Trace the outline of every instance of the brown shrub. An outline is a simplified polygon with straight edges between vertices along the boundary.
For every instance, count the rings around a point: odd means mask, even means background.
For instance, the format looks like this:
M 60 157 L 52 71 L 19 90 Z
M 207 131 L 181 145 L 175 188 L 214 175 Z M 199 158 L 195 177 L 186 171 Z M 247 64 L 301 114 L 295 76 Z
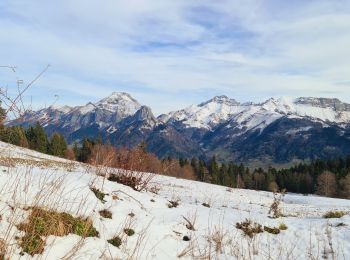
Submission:
M 250 220 L 246 219 L 246 220 L 240 223 L 238 221 L 236 224 L 236 228 L 242 230 L 247 237 L 253 238 L 255 234 L 263 233 L 263 230 L 261 225 L 257 223 L 253 222 Z
M 107 218 L 112 219 L 112 213 L 108 210 L 104 209 L 104 210 L 99 211 L 99 213 L 103 218 Z
M 64 157 L 69 160 L 73 160 L 72 161 L 76 159 L 75 156 L 74 152 L 73 150 L 68 148 L 69 149 L 66 149 L 64 153 Z
M 141 172 L 125 171 L 120 171 L 116 173 L 114 173 L 109 175 L 108 180 L 110 181 L 117 182 L 119 183 L 130 187 L 136 191 L 142 191 L 147 189 L 149 185 L 150 182 L 154 176 L 153 174 Z

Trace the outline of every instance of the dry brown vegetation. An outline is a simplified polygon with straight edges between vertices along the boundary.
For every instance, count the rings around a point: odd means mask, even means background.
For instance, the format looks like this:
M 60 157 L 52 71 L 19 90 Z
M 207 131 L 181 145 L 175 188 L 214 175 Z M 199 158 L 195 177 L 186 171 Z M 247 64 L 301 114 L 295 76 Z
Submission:
M 141 146 L 132 149 L 120 148 L 116 148 L 110 145 L 97 144 L 93 146 L 91 154 L 88 161 L 89 164 L 93 165 L 97 175 L 109 180 L 128 186 L 137 191 L 150 190 L 156 194 L 160 189 L 159 187 L 154 185 L 151 188 L 150 184 L 154 176 L 154 173 L 158 174 L 189 179 L 195 179 L 195 173 L 190 165 L 185 165 L 181 167 L 178 160 L 167 160 L 161 161 L 154 155 L 145 151 Z
M 31 255 L 43 253 L 45 243 L 44 239 L 50 235 L 59 236 L 64 236 L 71 233 L 84 237 L 98 236 L 97 230 L 93 227 L 90 219 L 76 218 L 67 213 L 59 213 L 38 208 L 33 208 L 29 216 L 25 222 L 18 225 L 17 228 L 26 234 L 20 239 L 20 245 L 23 251 Z
M 283 191 L 275 192 L 273 194 L 274 198 L 269 210 L 269 213 L 272 218 L 278 218 L 283 216 L 282 212 L 280 208 L 280 204 L 282 200 L 285 195 L 285 190 L 281 190 Z
M 146 152 L 142 147 L 138 146 L 132 149 L 122 148 L 116 148 L 110 145 L 97 144 L 93 146 L 91 154 L 88 162 L 95 166 L 99 166 L 102 171 L 106 171 L 106 169 L 101 169 L 101 167 L 109 167 L 122 169 L 131 171 L 146 172 L 150 172 L 158 174 L 194 180 L 196 178 L 193 169 L 190 165 L 184 165 L 182 168 L 178 160 L 159 160 L 154 154 Z
M 252 238 L 257 234 L 261 233 L 264 231 L 261 225 L 252 221 L 248 219 L 245 220 L 245 221 L 238 223 L 236 223 L 236 228 L 242 230 L 245 235 L 251 238 Z

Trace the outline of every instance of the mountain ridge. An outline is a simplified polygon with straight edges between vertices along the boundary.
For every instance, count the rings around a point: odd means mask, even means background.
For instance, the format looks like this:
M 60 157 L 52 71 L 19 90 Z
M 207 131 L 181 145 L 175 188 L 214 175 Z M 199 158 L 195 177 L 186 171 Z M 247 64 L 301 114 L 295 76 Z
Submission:
M 197 105 L 192 105 L 185 108 L 155 117 L 150 107 L 141 104 L 129 94 L 124 92 L 113 92 L 111 95 L 94 103 L 89 102 L 84 106 L 70 107 L 66 106 L 43 109 L 26 113 L 20 120 L 10 122 L 9 125 L 21 125 L 25 127 L 38 122 L 51 134 L 56 131 L 63 133 L 70 143 L 81 140 L 86 136 L 92 138 L 100 136 L 117 146 L 123 146 L 132 147 L 143 141 L 147 143 L 152 151 L 162 158 L 167 156 L 184 157 L 196 156 L 206 158 L 215 155 L 224 160 L 235 160 L 247 162 L 256 158 L 262 160 L 268 156 L 272 162 L 282 162 L 297 159 L 305 160 L 314 157 L 336 156 L 343 153 L 350 153 L 341 143 L 348 144 L 350 140 L 348 134 L 350 127 L 350 105 L 335 98 L 323 98 L 307 97 L 291 98 L 287 97 L 271 98 L 261 103 L 246 102 L 241 103 L 224 95 L 214 97 Z M 333 138 L 329 136 L 326 143 L 314 140 L 316 136 L 322 139 L 322 134 L 327 135 L 326 127 L 335 130 Z M 298 151 L 310 143 L 316 152 L 303 153 Z M 285 136 L 289 136 L 301 147 L 296 151 L 292 143 L 287 140 Z M 283 141 L 288 144 L 289 152 L 280 152 L 284 149 L 279 143 Z M 266 147 L 260 143 L 263 139 L 267 142 Z M 255 151 L 256 147 L 260 147 L 261 154 Z M 274 138 L 267 138 L 266 133 L 270 134 Z

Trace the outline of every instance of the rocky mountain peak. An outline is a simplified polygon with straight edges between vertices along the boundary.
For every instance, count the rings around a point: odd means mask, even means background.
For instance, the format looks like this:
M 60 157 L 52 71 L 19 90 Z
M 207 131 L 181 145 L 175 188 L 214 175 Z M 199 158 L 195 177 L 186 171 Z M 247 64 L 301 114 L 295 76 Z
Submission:
M 340 99 L 334 98 L 325 98 L 305 97 L 300 97 L 295 100 L 295 104 L 310 105 L 315 107 L 326 108 L 330 108 L 336 111 L 350 111 L 350 104 L 344 103 L 339 100 Z
M 139 110 L 141 106 L 137 100 L 132 97 L 128 93 L 122 92 L 114 92 L 109 96 L 105 98 L 104 98 L 96 103 L 95 104 L 96 107 L 103 110 L 106 110 L 113 113 L 117 112 L 122 117 L 124 117 L 132 115 L 138 110 Z
M 198 105 L 198 106 L 202 107 L 210 103 L 225 104 L 229 106 L 236 106 L 240 104 L 240 103 L 235 100 L 230 98 L 225 95 L 219 95 L 221 96 L 216 96 L 209 100 Z
M 146 120 L 149 121 L 156 121 L 156 119 L 153 114 L 150 107 L 146 106 L 141 106 L 141 108 L 135 113 L 135 117 L 140 121 Z

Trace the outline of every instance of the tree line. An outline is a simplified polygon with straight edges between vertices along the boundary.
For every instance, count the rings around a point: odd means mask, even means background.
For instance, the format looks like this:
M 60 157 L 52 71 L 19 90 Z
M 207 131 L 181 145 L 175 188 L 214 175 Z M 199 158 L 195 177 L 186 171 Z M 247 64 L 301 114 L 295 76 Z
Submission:
M 198 180 L 220 185 L 231 187 L 270 191 L 285 190 L 289 192 L 308 194 L 316 194 L 329 197 L 336 197 L 350 199 L 350 156 L 343 158 L 338 158 L 326 160 L 317 159 L 309 163 L 303 163 L 284 169 L 277 169 L 273 167 L 266 169 L 258 168 L 252 170 L 242 164 L 236 164 L 232 162 L 219 164 L 214 156 L 208 163 L 193 157 L 190 163 L 195 171 Z
M 336 197 L 350 199 L 350 157 L 325 160 L 315 160 L 309 163 L 301 163 L 286 169 L 277 169 L 273 167 L 266 169 L 258 168 L 252 170 L 242 164 L 237 164 L 233 162 L 219 163 L 214 155 L 210 161 L 201 160 L 194 157 L 190 160 L 186 158 L 168 158 L 161 160 L 153 154 L 148 152 L 144 142 L 133 148 L 119 148 L 103 143 L 101 138 L 92 139 L 86 138 L 80 144 L 74 143 L 70 149 L 63 135 L 55 132 L 50 138 L 39 123 L 25 129 L 19 126 L 6 127 L 1 123 L 3 119 L 3 112 L 0 108 L 0 140 L 19 146 L 29 148 L 44 153 L 82 162 L 137 171 L 152 172 L 160 174 L 206 182 L 229 187 L 270 191 L 285 190 L 291 192 L 307 194 L 317 194 L 330 197 Z
M 38 123 L 33 126 L 31 126 L 26 129 L 20 126 L 5 127 L 0 123 L 0 141 L 10 143 L 19 146 L 31 149 L 39 152 L 61 157 L 72 159 L 69 155 L 72 151 L 68 148 L 67 143 L 64 137 L 59 133 L 55 133 L 49 138 L 45 131 L 39 123 Z

